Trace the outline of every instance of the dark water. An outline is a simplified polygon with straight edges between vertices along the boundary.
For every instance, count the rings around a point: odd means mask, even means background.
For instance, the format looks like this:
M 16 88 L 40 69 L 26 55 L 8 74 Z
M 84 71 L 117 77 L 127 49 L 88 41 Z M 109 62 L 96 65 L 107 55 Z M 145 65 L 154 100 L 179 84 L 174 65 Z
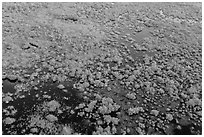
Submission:
M 22 98 L 19 98 L 11 97 L 15 100 L 6 104 L 4 101 L 2 105 L 3 109 L 4 109 L 9 106 L 14 106 L 15 109 L 17 109 L 17 114 L 12 118 L 16 118 L 16 122 L 15 122 L 10 125 L 6 125 L 2 123 L 3 127 L 2 125 L 3 134 L 9 134 L 9 132 L 13 130 L 17 131 L 16 135 L 17 134 L 23 134 L 21 133 L 25 128 L 26 132 L 23 133 L 25 134 L 29 134 L 29 130 L 27 127 L 27 123 L 28 123 L 27 119 L 29 115 L 32 115 L 35 111 L 36 106 L 37 106 L 44 103 L 42 102 L 48 101 L 55 100 L 61 104 L 63 104 L 72 108 L 72 109 L 76 107 L 79 103 L 83 102 L 83 99 L 79 96 L 79 92 L 71 87 L 70 86 L 69 84 L 65 82 L 60 84 L 64 84 L 66 90 L 69 92 L 64 92 L 58 88 L 57 87 L 60 83 L 56 83 L 48 82 L 37 86 L 38 90 L 31 89 L 30 91 L 25 92 L 21 93 L 26 97 Z M 93 129 L 92 125 L 91 127 L 84 126 L 84 121 L 86 120 L 82 117 L 77 116 L 77 113 L 71 115 L 67 112 L 63 112 L 63 113 L 58 115 L 58 122 L 61 124 L 70 124 L 74 125 L 75 132 L 76 131 L 80 131 L 82 133 L 90 134 Z M 7 80 L 3 80 L 3 92 L 6 93 L 10 92 L 11 93 L 15 93 L 15 91 L 14 87 L 16 83 L 13 83 Z M 52 97 L 50 98 L 43 98 L 43 95 L 47 95 Z M 7 117 L 4 113 L 3 116 L 3 120 Z
M 178 126 L 178 124 L 177 124 L 175 119 L 171 122 L 174 126 L 173 134 L 176 135 L 193 135 L 202 134 L 202 127 L 198 126 L 196 126 L 192 123 L 185 125 L 179 125 L 181 128 L 182 129 L 177 129 L 176 126 Z
M 182 126 L 181 130 L 177 129 L 174 130 L 174 134 L 177 135 L 193 135 L 191 132 L 191 128 L 190 130 L 191 126 L 189 125 L 187 126 Z
M 30 91 L 24 92 L 22 93 L 26 96 L 23 98 L 15 98 L 14 94 L 12 97 L 15 100 L 7 104 L 3 102 L 2 106 L 4 110 L 7 106 L 14 106 L 15 109 L 17 109 L 17 114 L 12 117 L 16 119 L 16 122 L 12 123 L 12 125 L 5 125 L 3 122 L 2 125 L 3 134 L 9 134 L 9 131 L 15 130 L 17 132 L 16 134 L 29 134 L 30 130 L 28 128 L 28 123 L 27 119 L 29 115 L 32 115 L 35 111 L 36 106 L 40 105 L 41 104 L 46 101 L 56 100 L 57 101 L 61 104 L 63 104 L 72 108 L 72 109 L 76 107 L 78 104 L 83 102 L 83 99 L 78 95 L 80 95 L 79 91 L 76 90 L 71 87 L 70 84 L 66 83 L 67 82 L 61 83 L 64 85 L 68 92 L 64 92 L 58 88 L 56 87 L 60 84 L 56 83 L 49 82 L 45 83 L 41 83 L 38 87 L 38 90 L 31 89 Z M 93 119 L 89 119 L 86 117 L 81 117 L 77 115 L 77 112 L 71 115 L 67 111 L 63 111 L 63 113 L 58 115 L 58 123 L 61 124 L 71 124 L 77 133 L 78 132 L 84 134 L 90 134 L 95 130 L 95 126 L 93 123 L 97 122 Z M 202 134 L 202 127 L 198 127 L 193 125 L 194 124 L 189 124 L 187 125 L 180 125 L 181 129 L 174 128 L 172 132 L 173 132 L 174 135 L 191 135 L 198 134 L 196 133 Z M 14 86 L 18 83 L 16 82 L 11 82 L 7 80 L 3 80 L 3 93 L 15 93 L 15 91 Z M 175 125 L 175 127 L 178 125 L 174 119 L 171 124 Z M 50 98 L 43 98 L 43 95 L 47 95 L 52 97 Z M 7 117 L 4 113 L 3 116 L 2 114 L 4 120 Z M 21 131 L 25 129 L 26 131 L 23 133 Z M 194 132 L 192 132 L 192 127 L 194 128 Z M 68 97 L 68 100 L 63 99 Z M 37 94 L 40 96 L 36 97 L 36 95 Z M 115 117 L 114 114 L 113 117 Z

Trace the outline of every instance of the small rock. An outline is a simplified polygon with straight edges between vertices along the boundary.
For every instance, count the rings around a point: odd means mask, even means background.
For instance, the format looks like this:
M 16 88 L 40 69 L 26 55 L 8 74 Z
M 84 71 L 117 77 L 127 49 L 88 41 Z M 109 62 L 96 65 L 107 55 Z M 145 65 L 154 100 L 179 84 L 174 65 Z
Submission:
M 53 100 L 51 101 L 46 105 L 49 107 L 49 111 L 53 111 L 52 112 L 59 108 L 60 106 L 60 105 L 57 101 Z
M 166 114 L 166 119 L 169 119 L 167 120 L 172 121 L 173 120 L 173 116 L 170 114 Z
M 51 122 L 57 121 L 58 119 L 58 118 L 51 114 L 50 114 L 46 116 L 46 119 L 50 121 Z
M 128 128 L 126 129 L 127 133 L 130 133 L 130 128 Z
M 4 121 L 6 125 L 7 123 L 8 125 L 11 124 L 16 121 L 14 118 L 7 117 Z
M 60 84 L 57 86 L 59 89 L 64 89 L 66 87 L 64 85 Z
M 22 95 L 18 97 L 21 99 L 26 97 L 24 96 L 26 95 Z
M 7 97 L 3 98 L 3 102 L 8 103 L 11 101 L 13 101 L 13 99 L 9 96 L 5 96 Z
M 39 96 L 39 94 L 36 94 L 35 97 L 38 98 Z
M 166 108 L 166 111 L 170 111 L 171 109 L 170 108 Z
M 34 87 L 34 90 L 38 90 L 38 87 Z
M 72 110 L 69 112 L 72 114 L 76 113 Z
M 79 112 L 78 115 L 82 117 L 85 113 L 83 112 Z
M 181 130 L 182 128 L 179 124 L 176 128 L 176 129 Z
M 199 111 L 195 113 L 199 116 L 202 116 L 202 111 Z
M 31 127 L 30 132 L 34 133 L 38 133 L 38 128 L 32 128 Z
M 154 115 L 157 116 L 158 116 L 159 112 L 160 111 L 154 110 L 153 110 L 149 113 Z
M 13 75 L 8 75 L 7 78 L 12 81 L 14 81 L 18 79 L 17 76 Z
M 137 107 L 133 108 L 129 108 L 128 110 L 128 114 L 131 115 L 138 114 L 139 112 L 143 112 L 145 110 L 141 107 Z
M 71 135 L 72 134 L 72 130 L 70 126 L 65 126 L 64 128 L 63 126 L 62 133 L 60 134 L 65 135 Z
M 78 107 L 76 108 L 80 109 L 85 107 L 85 104 L 84 103 L 80 103 Z
M 111 87 L 107 87 L 107 90 L 110 91 L 111 91 Z
M 62 89 L 64 90 L 62 91 L 67 93 L 69 91 L 66 89 Z
M 135 100 L 136 98 L 136 93 L 129 93 L 125 96 L 129 99 Z
M 43 95 L 43 98 L 47 98 L 50 99 L 52 97 L 48 95 Z M 39 95 L 38 94 L 38 96 L 39 96 Z
M 63 112 L 63 111 L 59 109 L 58 112 L 58 114 L 62 114 Z

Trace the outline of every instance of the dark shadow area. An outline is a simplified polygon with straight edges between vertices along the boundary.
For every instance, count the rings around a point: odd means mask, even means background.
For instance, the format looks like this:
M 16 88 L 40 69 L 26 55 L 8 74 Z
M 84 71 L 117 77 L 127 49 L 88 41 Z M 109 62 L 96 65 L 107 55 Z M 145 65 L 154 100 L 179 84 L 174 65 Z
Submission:
M 13 106 L 17 111 L 16 115 L 12 116 L 14 117 L 16 121 L 11 125 L 7 125 L 3 123 L 2 124 L 2 128 L 3 134 L 8 135 L 11 130 L 15 130 L 20 136 L 22 133 L 22 130 L 26 130 L 23 134 L 28 134 L 31 132 L 30 131 L 27 127 L 28 122 L 27 119 L 30 115 L 34 114 L 37 106 L 43 104 L 43 102 L 48 101 L 55 100 L 57 101 L 64 106 L 67 106 L 73 109 L 80 103 L 84 102 L 83 101 L 78 95 L 78 91 L 72 88 L 73 87 L 68 87 L 64 86 L 67 92 L 65 92 L 58 88 L 56 87 L 60 84 L 59 83 L 47 82 L 42 85 L 38 85 L 38 90 L 31 89 L 30 91 L 26 91 L 26 92 L 22 91 L 22 94 L 26 97 L 22 98 L 21 98 L 14 96 L 12 101 L 8 103 L 3 102 L 2 105 L 2 111 L 9 106 Z M 67 111 L 63 111 L 63 113 L 62 114 L 58 114 L 58 123 L 61 124 L 68 124 L 72 125 L 75 131 L 79 133 L 86 134 L 91 134 L 95 128 L 95 126 L 88 123 L 87 122 L 86 118 L 78 116 L 77 112 L 73 114 L 71 114 Z M 3 92 L 6 93 L 15 93 L 14 85 L 15 84 L 8 81 L 9 80 L 4 80 L 3 83 Z M 43 95 L 47 95 L 51 97 L 49 98 L 44 98 Z M 7 117 L 4 113 L 2 119 L 4 119 Z M 66 83 L 63 83 L 63 85 L 66 85 Z

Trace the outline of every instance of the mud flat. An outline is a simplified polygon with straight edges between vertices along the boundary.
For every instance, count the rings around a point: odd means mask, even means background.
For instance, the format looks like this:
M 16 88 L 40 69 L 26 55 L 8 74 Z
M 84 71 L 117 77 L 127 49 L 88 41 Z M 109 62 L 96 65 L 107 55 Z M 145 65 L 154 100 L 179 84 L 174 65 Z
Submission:
M 3 3 L 2 26 L 2 81 L 2 134 L 7 135 L 25 135 L 29 134 L 44 135 L 139 135 L 202 135 L 202 24 L 201 3 Z

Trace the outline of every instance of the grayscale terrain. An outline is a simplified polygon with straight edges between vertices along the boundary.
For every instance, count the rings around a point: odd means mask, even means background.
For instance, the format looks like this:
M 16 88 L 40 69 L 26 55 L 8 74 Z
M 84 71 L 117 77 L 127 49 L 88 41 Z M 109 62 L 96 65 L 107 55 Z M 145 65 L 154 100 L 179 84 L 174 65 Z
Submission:
M 92 2 L 86 3 L 9 3 L 3 2 L 2 7 L 2 111 L 2 135 L 26 135 L 30 134 L 45 135 L 130 135 L 202 135 L 202 3 L 96 3 Z

